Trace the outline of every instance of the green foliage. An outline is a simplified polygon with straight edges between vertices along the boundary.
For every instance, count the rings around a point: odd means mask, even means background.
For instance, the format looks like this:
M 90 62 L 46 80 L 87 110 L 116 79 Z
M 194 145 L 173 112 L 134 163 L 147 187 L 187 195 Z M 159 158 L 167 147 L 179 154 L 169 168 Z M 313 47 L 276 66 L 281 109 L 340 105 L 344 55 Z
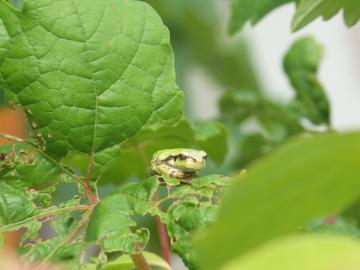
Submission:
M 43 155 L 38 151 L 33 149 L 33 147 L 23 143 L 0 145 L 0 153 L 5 157 L 0 163 L 0 176 L 2 180 L 17 188 L 32 188 L 38 190 L 45 189 L 58 183 L 62 178 L 65 179 L 67 175 L 62 175 L 63 172 L 60 166 L 50 158 Z
M 352 26 L 357 23 L 360 18 L 360 3 L 355 0 L 344 0 L 340 1 L 334 0 L 300 0 L 294 17 L 291 26 L 293 31 L 296 31 L 302 28 L 314 20 L 318 17 L 322 16 L 326 20 L 331 18 L 341 10 L 343 10 L 344 16 L 344 21 L 348 27 Z
M 251 167 L 248 172 L 235 182 L 224 196 L 218 221 L 204 238 L 198 242 L 197 246 L 199 261 L 204 269 L 217 269 L 228 261 L 266 241 L 278 236 L 294 232 L 301 226 L 305 225 L 315 218 L 331 214 L 344 208 L 354 202 L 359 196 L 360 184 L 357 178 L 357 172 L 360 147 L 360 136 L 357 132 L 353 134 L 328 134 L 303 137 L 286 144 L 270 156 Z
M 19 191 L 15 189 L 9 185 L 4 183 L 0 183 L 0 225 L 5 225 L 18 222 L 27 218 L 35 213 L 36 209 L 32 203 L 23 192 Z
M 291 269 L 283 256 L 301 258 L 299 269 L 327 269 L 328 265 L 358 264 L 359 242 L 323 234 L 333 234 L 359 237 L 357 208 L 355 203 L 346 213 L 340 212 L 358 199 L 360 186 L 357 175 L 360 146 L 360 134 L 330 134 L 316 135 L 311 131 L 279 148 L 286 139 L 320 126 L 330 127 L 330 106 L 326 93 L 316 76 L 322 56 L 322 48 L 313 38 L 303 38 L 294 43 L 284 58 L 284 68 L 294 89 L 294 98 L 282 103 L 271 99 L 260 92 L 248 58 L 245 42 L 223 42 L 218 38 L 221 21 L 216 13 L 214 0 L 198 1 L 155 0 L 147 2 L 156 8 L 170 27 L 179 62 L 185 63 L 179 74 L 185 74 L 195 64 L 200 66 L 227 90 L 220 96 L 220 119 L 203 122 L 193 122 L 183 117 L 183 94 L 175 83 L 174 62 L 168 31 L 155 11 L 143 1 L 127 0 L 74 0 L 68 1 L 40 0 L 36 1 L 0 0 L 0 87 L 6 92 L 6 100 L 23 108 L 27 116 L 30 130 L 28 140 L 5 134 L 0 135 L 13 142 L 0 147 L 0 246 L 3 241 L 2 233 L 26 228 L 17 250 L 22 260 L 37 265 L 40 270 L 58 262 L 67 269 L 133 269 L 137 263 L 134 254 L 142 254 L 151 266 L 171 270 L 169 265 L 156 255 L 144 251 L 154 237 L 148 222 L 156 217 L 165 227 L 171 249 L 181 257 L 189 269 Z M 149 176 L 149 164 L 154 151 L 172 148 L 190 148 L 206 150 L 216 173 L 242 168 L 263 155 L 269 155 L 240 173 L 234 172 L 235 179 L 220 201 L 219 194 L 231 181 L 218 173 L 184 180 L 166 176 Z M 293 26 L 296 30 L 320 15 L 328 18 L 343 8 L 347 25 L 353 25 L 359 18 L 359 5 L 354 1 L 332 2 L 299 0 Z M 234 34 L 249 20 L 253 25 L 276 7 L 294 1 L 288 0 L 233 0 L 233 12 L 230 30 Z M 76 195 L 68 194 L 55 204 L 52 193 L 65 184 L 77 189 Z M 99 253 L 91 255 L 90 263 L 82 261 L 88 248 L 94 245 L 99 247 Z M 304 236 L 267 243 L 271 239 L 301 231 Z M 246 130 L 248 123 L 256 125 L 254 130 Z M 48 228 L 50 235 L 43 235 L 41 228 Z M 226 157 L 230 163 L 220 168 Z M 109 195 L 103 191 L 104 186 L 111 190 Z M 335 212 L 343 216 L 335 219 Z M 317 256 L 308 258 L 319 250 Z M 335 223 L 328 222 L 334 216 Z M 232 156 L 227 158 L 229 148 Z M 183 157 L 169 155 L 174 159 Z
M 221 269 L 226 270 L 235 270 L 239 269 L 248 270 L 274 269 L 281 270 L 300 270 L 307 269 L 316 270 L 343 269 L 356 269 L 360 262 L 360 258 L 358 255 L 360 251 L 360 242 L 346 238 L 334 236 L 313 235 L 311 236 L 299 236 L 273 241 L 253 251 L 245 256 L 235 260 Z
M 156 13 L 148 6 L 138 1 L 92 0 L 93 1 L 53 2 L 49 5 L 46 1 L 27 1 L 22 12 L 10 8 L 2 0 L 0 14 L 10 38 L 9 42 L 5 42 L 1 39 L 3 59 L 0 63 L 1 69 L 1 86 L 16 96 L 16 100 L 25 108 L 37 139 L 46 143 L 46 152 L 54 158 L 63 158 L 68 152 L 75 151 L 91 154 L 94 164 L 92 178 L 96 179 L 106 165 L 113 160 L 118 151 L 120 143 L 133 136 L 144 127 L 156 127 L 177 122 L 182 114 L 183 95 L 176 85 L 173 70 L 173 58 L 169 42 L 169 34 Z M 136 17 L 132 14 L 144 14 Z M 16 68 L 20 64 L 22 69 Z
M 296 92 L 296 97 L 292 102 L 292 106 L 296 107 L 297 110 L 300 110 L 304 117 L 308 118 L 314 124 L 330 124 L 330 104 L 323 88 L 317 78 L 317 72 L 322 56 L 322 46 L 317 43 L 312 37 L 305 37 L 294 42 L 285 57 L 284 62 L 284 68 L 289 77 L 290 81 Z
M 287 3 L 293 2 L 295 0 L 232 0 L 232 7 L 231 5 L 232 12 L 230 24 L 229 29 L 230 34 L 234 34 L 243 28 L 243 27 L 248 20 L 253 25 L 254 25 L 274 9 L 278 7 Z
M 263 18 L 263 17 L 274 9 L 282 5 L 292 2 L 296 5 L 296 12 L 292 20 L 291 27 L 293 32 L 297 31 L 304 27 L 319 17 L 323 17 L 324 20 L 329 20 L 341 10 L 344 12 L 344 20 L 347 26 L 350 27 L 356 24 L 360 18 L 360 3 L 356 0 L 344 0 L 340 1 L 336 0 L 252 0 L 232 0 L 232 14 L 229 26 L 229 30 L 231 34 L 234 34 L 242 29 L 245 23 L 249 21 L 254 25 Z

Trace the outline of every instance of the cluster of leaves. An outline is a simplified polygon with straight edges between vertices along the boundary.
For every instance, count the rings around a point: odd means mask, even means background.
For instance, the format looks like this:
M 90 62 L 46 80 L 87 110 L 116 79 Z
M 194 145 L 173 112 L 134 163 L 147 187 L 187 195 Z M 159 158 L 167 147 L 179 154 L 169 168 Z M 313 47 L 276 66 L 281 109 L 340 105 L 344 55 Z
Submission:
M 192 123 L 182 118 L 183 94 L 175 83 L 173 56 L 169 40 L 169 33 L 154 10 L 146 4 L 138 1 L 99 0 L 56 1 L 25 1 L 16 8 L 5 0 L 0 0 L 0 87 L 5 90 L 7 101 L 22 106 L 29 122 L 30 140 L 25 140 L 5 134 L 0 134 L 14 143 L 0 147 L 0 233 L 27 228 L 18 250 L 25 261 L 38 263 L 41 270 L 53 262 L 66 264 L 69 269 L 82 263 L 80 254 L 84 253 L 89 245 L 98 245 L 101 249 L 97 263 L 85 267 L 110 267 L 104 254 L 117 253 L 124 254 L 112 266 L 129 264 L 129 255 L 140 253 L 144 250 L 150 236 L 147 228 L 138 228 L 133 216 L 158 216 L 167 227 L 172 249 L 179 254 L 191 268 L 195 265 L 190 234 L 213 221 L 218 207 L 217 192 L 228 182 L 222 176 L 216 175 L 193 179 L 191 185 L 183 185 L 175 179 L 166 179 L 169 193 L 156 200 L 155 195 L 161 189 L 157 177 L 145 178 L 152 153 L 163 148 L 182 147 L 203 148 L 214 162 L 220 163 L 224 160 L 227 149 L 227 131 L 221 123 L 215 122 Z M 100 199 L 97 193 L 98 185 L 105 182 L 121 183 L 130 176 L 139 176 L 142 181 L 121 186 L 118 191 Z M 55 205 L 53 201 L 53 192 L 62 184 L 76 185 L 79 193 L 74 197 Z M 160 266 L 165 264 L 158 258 L 146 253 L 149 262 Z M 51 232 L 49 237 L 39 232 L 43 229 Z
M 253 24 L 255 24 L 259 21 L 266 15 L 274 9 L 285 4 L 292 3 L 296 4 L 296 11 L 292 21 L 291 28 L 293 32 L 299 30 L 307 25 L 317 18 L 322 17 L 326 20 L 330 19 L 341 10 L 343 11 L 345 23 L 350 27 L 357 23 L 360 18 L 360 8 L 358 2 L 353 0 L 344 0 L 340 1 L 336 0 L 254 0 L 256 1 L 248 0 L 232 0 L 232 15 L 229 30 L 232 35 L 240 30 L 248 20 Z
M 181 185 L 178 179 L 166 179 L 168 193 L 161 198 L 157 198 L 160 188 L 159 181 L 156 176 L 150 177 L 139 183 L 132 183 L 123 185 L 114 193 L 103 199 L 96 207 L 93 212 L 86 234 L 86 240 L 89 242 L 97 242 L 103 249 L 103 251 L 107 253 L 119 251 L 129 254 L 136 253 L 138 248 L 145 247 L 150 236 L 147 228 L 137 228 L 136 223 L 132 217 L 138 215 L 143 216 L 147 215 L 154 216 L 158 216 L 167 229 L 172 249 L 181 256 L 190 269 L 195 268 L 195 259 L 190 236 L 192 232 L 203 229 L 210 223 L 214 222 L 219 204 L 216 195 L 220 189 L 227 185 L 228 179 L 218 175 L 213 175 L 193 179 L 188 185 Z
M 327 95 L 317 77 L 317 72 L 322 56 L 322 47 L 317 41 L 310 37 L 304 37 L 294 42 L 294 43 L 286 54 L 284 60 L 284 69 L 294 89 L 294 97 L 285 104 L 271 100 L 260 92 L 246 89 L 236 89 L 230 90 L 224 93 L 219 102 L 222 119 L 231 126 L 238 127 L 233 131 L 233 135 L 238 143 L 235 159 L 235 167 L 241 168 L 247 165 L 255 159 L 268 153 L 278 145 L 286 140 L 290 137 L 308 131 L 315 130 L 320 128 L 327 129 L 330 124 L 330 104 Z

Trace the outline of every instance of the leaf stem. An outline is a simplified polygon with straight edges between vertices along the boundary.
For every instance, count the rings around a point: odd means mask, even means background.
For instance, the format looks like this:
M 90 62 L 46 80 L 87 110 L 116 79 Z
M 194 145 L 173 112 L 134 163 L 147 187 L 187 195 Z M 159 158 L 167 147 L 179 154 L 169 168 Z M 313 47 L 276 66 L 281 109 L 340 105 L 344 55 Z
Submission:
M 169 243 L 165 226 L 161 221 L 160 217 L 158 215 L 154 218 L 156 219 L 157 228 L 159 236 L 162 253 L 164 259 L 171 267 L 171 259 L 170 252 Z
M 94 157 L 93 154 L 89 163 L 84 184 L 85 191 L 88 199 L 90 203 L 95 204 L 97 204 L 98 200 L 98 198 L 96 194 L 92 191 L 90 182 L 94 161 Z
M 138 270 L 151 270 L 151 268 L 149 264 L 141 251 L 141 250 L 140 246 L 136 243 L 136 248 L 137 246 L 138 253 L 130 255 L 131 258 L 134 264 Z
M 162 223 L 159 215 L 158 214 L 155 218 L 157 227 L 158 234 L 159 236 L 160 244 L 162 252 L 163 259 L 171 266 L 171 260 L 169 242 L 165 225 Z M 158 200 L 157 196 L 157 192 L 155 192 L 153 196 L 153 201 L 157 201 Z M 160 211 L 161 210 L 160 205 L 157 205 L 157 207 Z

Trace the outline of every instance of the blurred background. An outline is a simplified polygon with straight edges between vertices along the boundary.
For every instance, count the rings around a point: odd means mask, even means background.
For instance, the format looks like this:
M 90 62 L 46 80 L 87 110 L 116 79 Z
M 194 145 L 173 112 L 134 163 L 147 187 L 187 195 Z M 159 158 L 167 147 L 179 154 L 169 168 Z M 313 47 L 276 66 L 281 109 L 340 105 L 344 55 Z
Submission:
M 324 56 L 319 68 L 319 78 L 328 96 L 331 106 L 331 128 L 338 130 L 351 130 L 360 129 L 360 88 L 360 50 L 360 24 L 349 29 L 343 24 L 342 14 L 338 15 L 328 22 L 318 20 L 295 34 L 290 32 L 290 23 L 295 10 L 292 3 L 277 9 L 254 26 L 247 25 L 243 31 L 232 37 L 227 32 L 230 13 L 230 0 L 147 0 L 158 12 L 171 33 L 171 41 L 175 55 L 177 82 L 186 93 L 186 116 L 194 121 L 218 120 L 225 124 L 230 132 L 229 156 L 224 166 L 210 165 L 209 171 L 221 172 L 226 174 L 245 167 L 258 157 L 268 152 L 276 145 L 302 130 L 284 115 L 284 106 L 295 94 L 283 67 L 283 58 L 293 42 L 301 36 L 313 35 L 324 48 Z M 229 119 L 227 110 L 238 104 L 229 104 L 225 99 L 230 90 L 242 90 L 246 98 L 266 100 L 266 106 L 256 106 L 256 109 L 268 115 L 271 106 L 269 119 L 261 119 L 261 124 L 254 122 L 251 116 L 257 112 L 246 112 L 247 116 L 238 120 Z M 5 107 L 3 94 L 0 89 L 0 131 L 22 137 L 26 132 L 23 116 L 19 111 L 11 110 Z M 8 240 L 9 247 L 17 245 Z M 267 122 L 271 122 L 271 127 L 267 129 Z M 319 126 L 320 131 L 327 128 Z M 255 108 L 249 106 L 249 111 Z M 17 239 L 12 234 L 11 239 Z M 111 189 L 110 185 L 104 188 Z

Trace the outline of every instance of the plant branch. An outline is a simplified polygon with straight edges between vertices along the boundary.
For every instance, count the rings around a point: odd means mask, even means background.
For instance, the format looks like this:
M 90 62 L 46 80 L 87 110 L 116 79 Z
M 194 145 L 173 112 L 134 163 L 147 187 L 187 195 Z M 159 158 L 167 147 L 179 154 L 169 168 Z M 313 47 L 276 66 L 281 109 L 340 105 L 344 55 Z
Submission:
M 51 259 L 56 253 L 59 249 L 61 247 L 67 244 L 81 228 L 81 227 L 87 223 L 92 211 L 88 211 L 90 212 L 87 212 L 72 230 L 64 237 L 38 265 L 37 270 L 46 270 L 49 265 Z

